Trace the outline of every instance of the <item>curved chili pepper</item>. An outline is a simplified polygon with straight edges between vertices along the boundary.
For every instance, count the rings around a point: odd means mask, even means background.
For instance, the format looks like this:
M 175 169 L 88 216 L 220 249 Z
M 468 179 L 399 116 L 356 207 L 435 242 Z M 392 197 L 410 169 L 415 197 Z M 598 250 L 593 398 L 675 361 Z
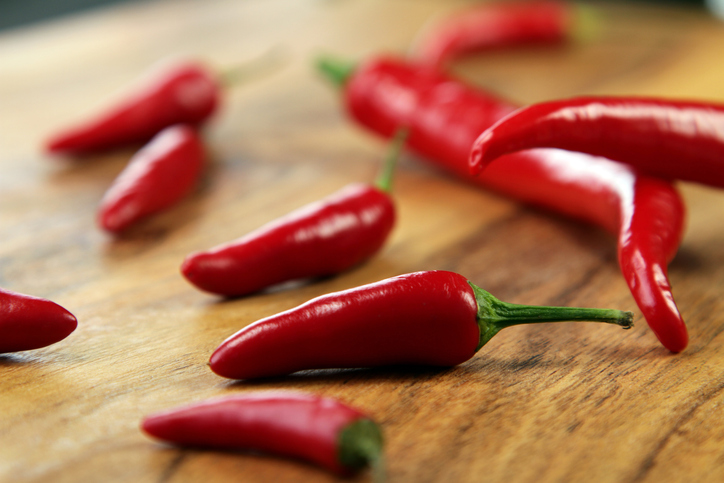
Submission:
M 154 71 L 129 93 L 115 104 L 86 121 L 52 136 L 46 143 L 46 150 L 51 153 L 66 154 L 84 154 L 131 144 L 145 143 L 163 129 L 174 124 L 187 124 L 198 126 L 207 120 L 216 110 L 219 104 L 221 88 L 216 76 L 207 68 L 195 62 L 183 62 Z
M 403 275 L 348 290 L 324 295 L 295 308 L 255 322 L 228 338 L 215 350 L 210 359 L 210 367 L 218 375 L 234 379 L 245 379 L 285 375 L 306 369 L 371 367 L 404 364 L 417 364 L 439 366 L 453 366 L 468 360 L 500 330 L 513 325 L 561 321 L 595 321 L 616 324 L 629 329 L 632 325 L 632 313 L 615 310 L 515 305 L 500 301 L 456 273 L 443 271 L 429 271 Z
M 200 177 L 205 160 L 204 146 L 193 128 L 183 125 L 176 125 L 163 130 L 135 155 L 110 187 L 101 202 L 98 217 L 98 224 L 104 229 L 113 233 L 119 233 L 143 217 L 160 211 L 175 203 L 190 192 Z
M 142 429 L 151 436 L 177 445 L 223 449 L 262 451 L 266 453 L 299 458 L 318 464 L 336 473 L 344 475 L 371 465 L 376 472 L 382 472 L 383 446 L 381 428 L 362 413 L 336 400 L 299 392 L 285 391 L 263 391 L 258 393 L 242 394 L 212 399 L 154 414 L 145 418 L 142 423 Z
M 666 274 L 666 267 L 676 253 L 683 234 L 684 205 L 673 184 L 644 176 L 622 164 L 578 153 L 549 149 L 534 150 L 507 155 L 505 161 L 491 165 L 480 177 L 471 176 L 468 163 L 471 146 L 479 134 L 516 108 L 512 104 L 436 70 L 393 58 L 375 59 L 359 67 L 330 62 L 323 66 L 326 72 L 345 88 L 346 106 L 352 117 L 365 127 L 384 136 L 390 136 L 397 126 L 403 125 L 409 128 L 408 147 L 426 159 L 470 181 L 530 204 L 540 206 L 596 224 L 617 235 L 619 264 L 633 296 L 652 330 L 666 348 L 674 352 L 682 351 L 688 343 L 686 327 L 676 306 Z
M 568 3 L 556 0 L 531 0 L 523 1 L 484 3 L 464 10 L 433 24 L 431 28 L 424 30 L 413 46 L 412 56 L 417 60 L 439 66 L 449 61 L 468 53 L 522 44 L 559 43 L 571 37 L 578 23 L 578 12 Z
M 41 348 L 56 343 L 70 335 L 77 328 L 77 320 L 72 314 L 62 307 L 51 301 L 7 290 L 0 289 L 0 353 L 15 352 Z
M 648 173 L 665 178 L 691 181 L 724 188 L 724 105 L 648 98 L 604 97 L 584 97 L 541 103 L 519 109 L 480 134 L 471 151 L 470 166 L 472 174 L 478 174 L 492 160 L 506 153 L 538 147 L 552 147 L 591 154 L 630 164 Z
M 181 267 L 182 274 L 193 284 L 204 291 L 227 296 L 240 296 L 249 294 L 286 281 L 333 275 L 356 266 L 379 251 L 394 226 L 395 212 L 393 200 L 389 194 L 393 166 L 405 137 L 405 131 L 401 131 L 376 186 L 359 183 L 348 185 L 325 199 L 312 203 L 267 224 L 240 238 L 205 251 L 193 253 L 186 258 Z

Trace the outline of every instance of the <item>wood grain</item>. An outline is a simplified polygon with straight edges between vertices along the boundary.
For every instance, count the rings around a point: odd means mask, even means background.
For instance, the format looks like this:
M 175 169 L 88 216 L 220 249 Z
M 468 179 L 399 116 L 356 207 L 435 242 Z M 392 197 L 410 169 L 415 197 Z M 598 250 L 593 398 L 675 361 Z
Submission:
M 341 111 L 337 94 L 310 69 L 311 58 L 323 51 L 359 59 L 383 51 L 404 52 L 426 22 L 468 3 L 442 0 L 290 1 L 165 1 L 132 3 L 0 34 L 0 283 L 1 287 L 52 299 L 75 313 L 80 327 L 65 341 L 44 349 L 0 356 L 0 482 L 47 482 L 336 481 L 335 477 L 310 465 L 266 456 L 174 449 L 149 440 L 137 428 L 146 413 L 212 396 L 270 388 L 294 388 L 337 397 L 369 412 L 385 427 L 390 482 L 724 482 L 724 336 L 724 270 L 724 198 L 719 191 L 692 185 L 681 185 L 689 210 L 688 230 L 679 254 L 669 268 L 675 296 L 690 329 L 691 347 L 676 357 L 661 348 L 641 317 L 618 270 L 614 241 L 602 231 L 465 185 L 408 155 L 403 158 L 394 187 L 400 221 L 383 252 L 363 266 L 334 278 L 236 300 L 221 300 L 193 289 L 177 271 L 186 253 L 233 239 L 292 209 L 326 195 L 351 181 L 372 180 L 386 146 L 349 122 Z M 612 307 L 635 311 L 637 327 L 631 331 L 591 324 L 553 324 L 505 329 L 469 362 L 450 369 L 406 368 L 342 371 L 312 371 L 260 382 L 231 382 L 213 375 L 206 364 L 211 351 L 227 336 L 253 321 L 323 294 L 407 272 L 430 269 L 455 270 L 503 299 L 519 303 Z M 47 133 L 102 106 L 153 62 L 171 55 L 195 55 L 223 67 L 255 57 L 276 44 L 288 48 L 289 62 L 272 74 L 229 89 L 223 112 L 205 132 L 213 162 L 201 187 L 180 205 L 115 239 L 97 230 L 94 212 L 103 193 L 134 150 L 104 154 L 79 161 L 50 159 L 39 152 Z M 600 35 L 583 44 L 488 53 L 455 64 L 455 73 L 522 103 L 578 94 L 645 94 L 724 101 L 724 25 L 700 11 L 650 5 L 595 3 L 602 16 Z M 369 481 L 363 473 L 349 481 Z

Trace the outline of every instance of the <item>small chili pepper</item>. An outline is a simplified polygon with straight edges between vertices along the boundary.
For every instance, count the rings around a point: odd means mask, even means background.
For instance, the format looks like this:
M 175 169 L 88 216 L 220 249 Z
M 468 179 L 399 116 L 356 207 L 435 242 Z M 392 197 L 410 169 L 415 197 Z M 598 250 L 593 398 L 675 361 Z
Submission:
M 478 174 L 492 160 L 506 153 L 538 147 L 552 147 L 591 154 L 630 164 L 648 173 L 665 178 L 691 181 L 724 188 L 724 105 L 647 98 L 607 97 L 584 97 L 541 103 L 519 109 L 482 133 L 473 146 L 470 159 L 471 173 Z
M 84 154 L 131 144 L 145 143 L 166 127 L 177 124 L 201 125 L 216 111 L 220 100 L 221 87 L 216 77 L 209 69 L 195 62 L 184 62 L 164 67 L 154 71 L 119 102 L 86 121 L 53 136 L 46 142 L 46 149 L 49 153 L 64 154 Z
M 175 125 L 163 130 L 135 155 L 110 187 L 101 202 L 98 217 L 98 224 L 104 229 L 113 233 L 119 233 L 143 217 L 160 211 L 172 205 L 190 192 L 200 177 L 205 160 L 204 146 L 193 128 L 183 125 Z
M 72 314 L 62 307 L 51 301 L 7 290 L 0 289 L 0 353 L 23 351 L 41 348 L 53 344 L 62 340 L 72 333 L 77 326 L 77 320 Z
M 267 224 L 240 238 L 205 251 L 190 254 L 182 264 L 181 272 L 192 284 L 207 292 L 227 296 L 240 296 L 249 294 L 286 281 L 333 275 L 354 267 L 378 252 L 392 230 L 395 220 L 395 208 L 390 193 L 393 167 L 406 136 L 401 130 L 375 187 L 360 183 L 348 185 L 325 199 L 312 203 Z
M 51 136 L 46 143 L 46 152 L 57 154 L 81 155 L 118 147 L 145 143 L 163 129 L 176 124 L 186 124 L 199 128 L 215 114 L 219 107 L 224 87 L 236 84 L 280 66 L 288 59 L 287 50 L 281 46 L 275 46 L 256 58 L 221 72 L 217 72 L 196 61 L 184 61 L 159 65 L 143 78 L 113 105 L 77 125 Z
M 299 392 L 285 391 L 262 391 L 211 399 L 151 415 L 143 420 L 142 429 L 151 436 L 177 445 L 237 450 L 250 450 L 302 459 L 315 463 L 341 475 L 347 475 L 368 466 L 379 476 L 383 471 L 383 443 L 381 428 L 364 414 L 334 399 Z
M 595 321 L 616 324 L 629 329 L 632 325 L 632 313 L 606 309 L 526 306 L 502 302 L 456 273 L 443 271 L 429 271 L 403 275 L 348 290 L 324 295 L 295 308 L 255 322 L 228 338 L 215 350 L 210 359 L 210 367 L 218 375 L 234 379 L 246 379 L 284 375 L 306 369 L 371 367 L 404 364 L 417 364 L 439 366 L 453 366 L 467 361 L 500 330 L 513 325 L 562 321 Z
M 569 3 L 556 0 L 530 0 L 523 1 L 483 3 L 467 9 L 443 19 L 422 32 L 412 49 L 412 56 L 417 60 L 439 66 L 468 53 L 501 48 L 523 44 L 545 44 L 561 43 L 576 35 L 576 31 L 587 25 L 583 9 L 572 7 Z
M 468 162 L 472 144 L 480 133 L 516 109 L 514 105 L 435 69 L 395 58 L 378 58 L 359 66 L 327 60 L 319 67 L 343 88 L 346 106 L 351 116 L 363 126 L 387 138 L 402 124 L 409 129 L 408 148 L 430 161 L 469 181 L 530 204 L 544 207 L 600 226 L 617 236 L 619 265 L 630 290 L 649 325 L 664 346 L 673 352 L 681 352 L 689 342 L 686 327 L 676 305 L 666 273 L 666 267 L 676 253 L 683 235 L 685 210 L 681 196 L 671 183 L 642 175 L 622 164 L 584 154 L 552 149 L 539 149 L 507 155 L 505 162 L 494 163 L 480 177 L 471 176 Z

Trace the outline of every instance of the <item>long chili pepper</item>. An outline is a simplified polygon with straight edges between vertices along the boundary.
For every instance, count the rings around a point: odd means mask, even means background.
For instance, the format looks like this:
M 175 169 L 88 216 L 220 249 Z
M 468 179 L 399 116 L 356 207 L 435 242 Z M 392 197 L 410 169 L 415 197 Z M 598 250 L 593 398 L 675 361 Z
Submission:
M 56 343 L 70 335 L 77 328 L 77 320 L 72 314 L 62 307 L 51 301 L 7 290 L 0 289 L 0 353 L 23 351 L 40 348 Z
M 303 207 L 267 224 L 240 238 L 205 251 L 190 254 L 182 264 L 181 271 L 190 282 L 202 290 L 225 296 L 243 296 L 286 281 L 333 275 L 358 265 L 379 251 L 393 228 L 395 217 L 394 203 L 390 195 L 392 170 L 406 136 L 405 131 L 401 129 L 376 186 L 359 183 L 349 185 L 324 199 Z
M 538 147 L 552 147 L 591 154 L 630 164 L 648 173 L 669 179 L 686 180 L 724 188 L 724 105 L 700 102 L 689 102 L 650 98 L 606 97 L 583 97 L 541 103 L 519 109 L 483 132 L 475 142 L 471 152 L 470 165 L 472 174 L 479 174 L 487 164 L 503 154 Z
M 676 306 L 668 279 L 666 267 L 677 251 L 684 229 L 684 207 L 680 195 L 671 183 L 642 175 L 622 164 L 584 154 L 552 149 L 533 150 L 507 155 L 505 161 L 493 164 L 479 177 L 470 176 L 468 160 L 471 146 L 479 134 L 517 108 L 512 104 L 436 70 L 395 58 L 379 58 L 358 67 L 328 60 L 321 65 L 323 71 L 344 88 L 346 106 L 351 116 L 363 126 L 383 136 L 390 136 L 399 124 L 409 127 L 408 147 L 426 159 L 470 181 L 533 205 L 541 206 L 601 226 L 617 236 L 619 264 L 633 296 L 652 330 L 666 348 L 674 352 L 682 351 L 688 343 L 686 327 Z
M 339 474 L 346 475 L 370 465 L 378 476 L 383 473 L 383 443 L 381 428 L 364 414 L 334 399 L 299 392 L 285 391 L 261 391 L 211 399 L 151 415 L 142 420 L 142 429 L 151 436 L 177 445 L 238 450 L 250 450 L 308 460 Z
M 183 125 L 176 125 L 164 129 L 136 154 L 108 190 L 101 202 L 98 215 L 98 223 L 104 229 L 113 233 L 119 233 L 140 219 L 169 207 L 189 193 L 196 184 L 201 174 L 205 159 L 204 146 L 193 128 Z
M 145 143 L 163 129 L 174 124 L 186 124 L 198 126 L 211 117 L 219 105 L 221 90 L 220 84 L 215 74 L 203 65 L 195 62 L 183 62 L 172 65 L 160 67 L 151 73 L 119 101 L 86 121 L 52 136 L 46 143 L 46 150 L 51 153 L 60 154 L 84 154 L 131 144 Z
M 417 60 L 438 66 L 468 53 L 523 44 L 560 43 L 574 36 L 576 31 L 588 22 L 581 22 L 583 9 L 573 7 L 570 3 L 554 0 L 527 0 L 522 1 L 483 3 L 459 12 L 432 24 L 430 28 L 424 29 L 413 45 L 412 56 Z
M 258 321 L 244 328 L 224 341 L 210 357 L 210 367 L 217 375 L 234 379 L 245 379 L 285 375 L 305 369 L 372 367 L 405 364 L 453 366 L 467 361 L 500 330 L 513 325 L 562 321 L 595 321 L 616 324 L 625 328 L 632 327 L 632 313 L 615 310 L 518 305 L 502 302 L 456 273 L 443 271 L 429 271 L 407 274 L 351 289 L 318 297 L 300 306 Z
M 224 71 L 216 71 L 197 61 L 185 61 L 167 62 L 155 68 L 128 90 L 126 94 L 110 106 L 76 125 L 56 133 L 46 141 L 45 148 L 48 153 L 58 154 L 81 155 L 127 145 L 145 143 L 163 129 L 176 124 L 186 124 L 199 127 L 210 119 L 218 110 L 224 87 L 258 75 L 278 66 L 287 59 L 286 50 L 278 45 L 256 58 Z

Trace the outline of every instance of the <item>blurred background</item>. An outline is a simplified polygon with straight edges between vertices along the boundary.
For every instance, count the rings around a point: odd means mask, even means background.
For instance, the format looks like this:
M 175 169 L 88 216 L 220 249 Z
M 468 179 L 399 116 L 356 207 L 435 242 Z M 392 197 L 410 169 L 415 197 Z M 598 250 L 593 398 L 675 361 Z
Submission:
M 19 26 L 55 17 L 115 3 L 127 2 L 130 0 L 0 0 L 0 30 Z M 691 5 L 693 7 L 702 8 L 706 7 L 720 18 L 724 18 L 724 0 L 658 0 L 662 3 L 674 4 L 678 3 Z M 649 0 L 635 0 L 643 3 Z
M 80 11 L 105 5 L 121 2 L 125 0 L 0 0 L 0 29 L 11 28 L 62 15 L 69 14 Z

